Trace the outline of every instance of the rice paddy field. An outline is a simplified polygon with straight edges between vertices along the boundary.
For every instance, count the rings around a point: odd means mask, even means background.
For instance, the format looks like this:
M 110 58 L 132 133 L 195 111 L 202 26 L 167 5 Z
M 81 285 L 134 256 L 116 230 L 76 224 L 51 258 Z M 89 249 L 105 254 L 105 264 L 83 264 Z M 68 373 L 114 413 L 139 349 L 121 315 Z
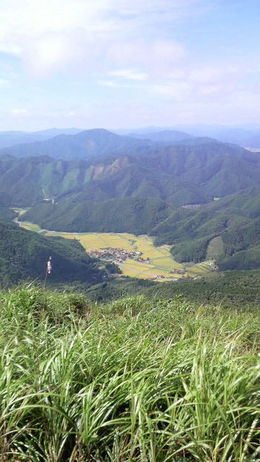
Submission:
M 171 247 L 166 245 L 158 247 L 154 246 L 152 238 L 146 235 L 137 236 L 132 234 L 124 233 L 76 233 L 58 232 L 43 230 L 37 225 L 29 222 L 20 222 L 20 225 L 27 230 L 43 233 L 47 236 L 60 236 L 69 239 L 78 239 L 87 252 L 97 250 L 101 250 L 105 248 L 123 249 L 130 252 L 132 251 L 141 252 L 144 259 L 150 259 L 150 263 L 139 262 L 130 258 L 123 262 L 118 264 L 124 276 L 134 277 L 144 279 L 149 279 L 160 278 L 159 281 L 166 281 L 174 280 L 185 277 L 198 277 L 212 271 L 210 264 L 210 260 L 202 263 L 189 265 L 181 264 L 175 261 L 170 251 Z M 182 269 L 183 273 L 179 273 Z
M 5 462 L 190 462 L 256 462 L 260 460 L 259 383 L 259 316 L 257 310 L 240 310 L 190 304 L 181 297 L 169 300 L 152 299 L 139 296 L 126 298 L 102 305 L 92 304 L 81 295 L 61 294 L 28 286 L 0 293 L 0 395 L 1 399 L 0 422 L 0 461 Z
M 151 238 L 145 235 L 141 236 L 136 236 L 132 234 L 122 233 L 87 233 L 83 234 L 77 233 L 58 233 L 61 237 L 72 239 L 78 239 L 86 250 L 87 251 L 100 250 L 106 248 L 120 248 L 130 252 L 132 251 L 141 252 L 144 259 L 150 259 L 150 263 L 145 263 L 136 261 L 129 258 L 124 262 L 119 264 L 121 270 L 124 275 L 146 279 L 155 277 L 160 275 L 169 280 L 175 278 L 181 277 L 180 273 L 170 274 L 170 271 L 184 269 L 183 265 L 175 262 L 170 252 L 170 246 L 155 247 Z M 50 231 L 47 235 L 53 235 Z
M 212 271 L 211 260 L 206 261 L 198 264 L 182 264 L 175 261 L 170 251 L 171 246 L 165 245 L 158 247 L 154 246 L 152 238 L 146 235 L 141 235 L 137 236 L 129 233 L 74 233 L 50 231 L 42 229 L 36 224 L 25 221 L 19 221 L 19 217 L 25 213 L 26 209 L 17 208 L 13 210 L 19 215 L 14 221 L 25 229 L 43 234 L 47 236 L 60 236 L 67 239 L 78 239 L 87 252 L 99 251 L 105 248 L 122 249 L 129 251 L 141 252 L 143 259 L 151 259 L 149 263 L 140 262 L 129 258 L 122 263 L 117 263 L 121 270 L 124 276 L 134 277 L 142 279 L 158 279 L 159 282 L 164 281 L 170 281 L 185 277 L 197 278 Z
M 100 250 L 106 248 L 121 248 L 127 251 L 134 251 L 141 252 L 144 259 L 150 259 L 150 263 L 139 262 L 129 258 L 124 262 L 118 264 L 124 276 L 136 277 L 143 279 L 149 279 L 161 277 L 161 281 L 177 279 L 185 276 L 194 277 L 203 275 L 211 271 L 210 261 L 205 262 L 198 264 L 187 265 L 176 262 L 173 257 L 170 251 L 171 246 L 166 245 L 158 247 L 154 246 L 152 238 L 146 235 L 141 235 L 137 236 L 132 234 L 124 233 L 58 233 L 48 232 L 47 235 L 59 235 L 65 238 L 74 239 L 78 239 L 83 246 L 87 251 Z M 179 273 L 182 269 L 183 274 Z

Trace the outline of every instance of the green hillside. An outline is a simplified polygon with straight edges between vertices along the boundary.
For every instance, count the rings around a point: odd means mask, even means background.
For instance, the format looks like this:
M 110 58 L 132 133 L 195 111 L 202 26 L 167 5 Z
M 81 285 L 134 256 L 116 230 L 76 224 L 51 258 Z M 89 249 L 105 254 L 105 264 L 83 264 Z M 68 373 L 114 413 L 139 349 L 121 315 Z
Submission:
M 87 201 L 76 201 L 73 199 L 68 199 L 57 204 L 43 203 L 30 210 L 21 217 L 21 220 L 35 222 L 43 228 L 57 231 L 78 232 L 127 232 L 137 234 L 146 234 L 157 224 L 169 216 L 172 209 L 163 202 L 157 199 L 153 198 L 144 199 L 140 198 L 126 198 L 97 202 Z
M 108 157 L 100 157 L 90 160 L 55 160 L 48 157 L 15 158 L 8 156 L 0 157 L 0 195 L 6 200 L 2 205 L 30 206 L 44 199 L 51 199 L 62 200 L 64 196 L 80 194 L 77 200 L 90 200 L 99 201 L 128 197 L 156 198 L 165 201 L 172 206 L 190 204 L 207 203 L 214 197 L 222 197 L 259 184 L 260 170 L 260 157 L 241 148 L 212 141 L 206 143 L 187 146 L 159 146 L 152 144 L 136 155 L 134 149 L 122 152 L 120 156 L 114 153 Z
M 54 204 L 48 203 L 42 203 L 32 208 L 20 218 L 25 221 L 29 221 L 39 224 L 42 228 L 59 231 L 76 232 L 130 232 L 136 234 L 147 233 L 154 237 L 157 245 L 167 244 L 175 246 L 171 249 L 175 259 L 180 262 L 193 261 L 197 263 L 209 259 L 215 259 L 221 269 L 252 269 L 259 268 L 260 216 L 260 189 L 255 187 L 200 207 L 191 209 L 183 208 L 173 209 L 158 199 L 129 198 L 104 201 L 96 201 L 82 200 L 85 194 L 82 193 Z
M 36 233 L 21 229 L 10 223 L 0 222 L 0 278 L 2 287 L 9 286 L 23 280 L 36 280 L 43 281 L 45 277 L 46 265 L 49 256 L 52 256 L 53 266 L 53 272 L 47 281 L 51 283 L 63 283 L 75 281 L 80 281 L 90 285 L 104 280 L 107 276 L 106 270 L 99 270 L 100 262 L 87 256 L 82 246 L 76 241 L 72 241 L 59 238 L 46 238 Z
M 14 219 L 16 215 L 16 213 L 9 208 L 7 207 L 1 207 L 1 204 L 0 206 L 0 221 L 10 221 Z
M 156 242 L 161 245 L 165 243 L 174 245 L 173 253 L 175 258 L 180 261 L 188 261 L 192 260 L 198 262 L 206 259 L 210 250 L 210 257 L 216 259 L 221 269 L 250 269 L 259 268 L 258 247 L 260 240 L 260 190 L 256 187 L 247 190 L 240 194 L 232 195 L 210 204 L 200 209 L 180 209 L 172 214 L 167 219 L 152 230 L 150 233 L 156 236 Z
M 0 158 L 0 188 L 1 206 L 31 207 L 22 219 L 38 224 L 43 228 L 60 231 L 77 232 L 127 232 L 137 234 L 148 233 L 156 238 L 157 243 L 174 245 L 174 256 L 179 262 L 188 261 L 199 262 L 207 258 L 216 259 L 221 269 L 258 269 L 259 223 L 260 210 L 259 199 L 260 157 L 237 146 L 225 144 L 208 139 L 189 139 L 186 144 L 170 146 L 151 142 L 136 152 L 133 138 L 125 150 L 109 155 L 102 150 L 107 139 L 107 149 L 115 143 L 127 146 L 128 139 L 102 130 L 96 130 L 71 136 L 71 140 L 90 141 L 94 135 L 98 154 L 87 160 L 56 160 L 49 157 L 14 158 L 6 155 Z
M 192 303 L 207 304 L 213 306 L 220 304 L 224 307 L 236 307 L 243 311 L 249 306 L 259 307 L 260 297 L 260 270 L 247 270 L 245 271 L 234 271 L 216 272 L 196 280 L 180 279 L 176 282 L 165 282 L 162 284 L 146 280 L 136 279 L 116 279 L 91 286 L 87 289 L 82 285 L 67 287 L 69 291 L 77 290 L 86 294 L 86 296 L 94 301 L 103 302 L 133 295 L 143 295 L 151 299 L 161 299 L 168 300 L 176 298 L 187 300 Z

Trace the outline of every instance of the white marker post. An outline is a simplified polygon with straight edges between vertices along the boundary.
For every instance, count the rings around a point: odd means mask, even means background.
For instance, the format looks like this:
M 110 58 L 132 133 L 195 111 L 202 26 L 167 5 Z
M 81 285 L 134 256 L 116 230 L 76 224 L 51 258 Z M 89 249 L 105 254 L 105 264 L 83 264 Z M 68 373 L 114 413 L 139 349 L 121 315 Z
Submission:
M 45 279 L 44 284 L 44 288 L 46 287 L 47 277 L 52 274 L 52 257 L 50 256 L 47 262 L 46 268 Z

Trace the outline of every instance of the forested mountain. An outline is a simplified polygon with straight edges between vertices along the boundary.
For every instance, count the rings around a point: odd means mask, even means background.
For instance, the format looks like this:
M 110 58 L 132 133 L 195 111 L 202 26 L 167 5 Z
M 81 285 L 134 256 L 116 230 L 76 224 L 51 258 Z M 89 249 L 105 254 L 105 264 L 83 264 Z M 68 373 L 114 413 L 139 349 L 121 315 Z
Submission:
M 212 136 L 213 136 L 223 142 L 234 143 L 243 146 L 260 150 L 260 129 L 256 130 L 243 129 L 237 128 L 231 128 L 229 129 L 222 129 L 213 131 Z
M 31 143 L 39 141 L 43 141 L 54 137 L 58 135 L 63 134 L 71 135 L 80 132 L 80 130 L 72 128 L 70 129 L 58 129 L 52 128 L 54 129 L 49 129 L 45 130 L 32 132 L 14 131 L 0 131 L 0 149 L 7 148 L 16 145 L 20 144 Z
M 230 143 L 254 149 L 260 151 L 260 126 L 245 126 L 245 127 L 209 125 L 183 125 L 176 128 L 163 128 L 155 127 L 140 129 L 129 131 L 125 130 L 121 132 L 125 134 L 129 134 L 137 138 L 155 139 L 158 135 L 165 138 L 166 141 L 170 141 L 170 137 L 166 135 L 172 133 L 172 142 L 188 140 L 188 137 L 211 138 L 218 140 L 224 143 Z M 176 139 L 174 139 L 174 134 L 177 134 Z M 181 137 L 177 137 L 179 133 Z M 120 133 L 120 131 L 116 132 Z
M 259 184 L 260 172 L 260 156 L 235 146 L 211 141 L 200 145 L 190 146 L 155 146 L 146 149 L 144 154 L 119 156 L 115 155 L 91 160 L 76 160 L 72 161 L 56 160 L 46 157 L 23 158 L 19 159 L 8 156 L 0 157 L 0 194 L 2 205 L 30 206 L 44 199 L 54 199 L 59 202 L 67 195 L 73 196 L 75 201 L 89 200 L 100 201 L 129 197 L 156 198 L 161 200 L 174 207 L 191 203 L 205 203 L 211 201 L 214 196 L 220 197 L 237 192 L 248 187 Z
M 174 130 L 160 130 L 158 131 L 151 131 L 146 132 L 146 131 L 142 132 L 138 131 L 139 132 L 128 133 L 132 136 L 136 138 L 147 139 L 151 140 L 151 141 L 168 144 L 173 144 L 187 140 L 191 140 L 195 137 L 185 132 Z
M 240 269 L 244 268 L 253 269 L 259 267 L 260 255 L 260 187 L 256 187 L 246 190 L 242 193 L 229 196 L 218 201 L 208 205 L 201 209 L 192 209 L 194 210 L 180 209 L 175 212 L 167 219 L 152 230 L 152 234 L 156 236 L 157 243 L 176 244 L 173 250 L 175 258 L 181 261 L 190 261 L 188 260 L 200 261 L 210 258 L 215 258 L 222 269 Z
M 260 151 L 260 126 L 250 127 L 240 127 L 209 125 L 195 125 L 193 126 L 182 126 L 180 130 L 186 130 L 191 134 L 197 137 L 211 137 L 225 143 L 232 143 L 237 144 L 241 146 L 246 147 L 257 149 Z
M 108 155 L 121 154 L 128 154 L 138 152 L 144 152 L 152 143 L 148 140 L 138 140 L 131 137 L 117 135 L 105 129 L 92 129 L 69 135 L 63 134 L 59 135 L 43 141 L 39 141 L 32 143 L 21 144 L 0 150 L 0 155 L 11 155 L 17 157 L 49 156 L 55 159 L 71 160 L 76 159 L 90 159 L 98 157 L 103 157 Z
M 23 215 L 20 219 L 34 222 L 46 229 L 59 231 L 78 232 L 127 232 L 135 234 L 146 234 L 158 224 L 169 216 L 172 210 L 165 202 L 155 198 L 137 198 L 128 197 L 120 199 L 115 199 L 104 201 L 79 201 L 73 198 L 64 200 L 57 204 L 43 203 L 33 208 Z
M 99 270 L 100 262 L 88 256 L 78 241 L 68 240 L 60 238 L 47 238 L 33 232 L 24 230 L 11 223 L 0 221 L 0 285 L 5 287 L 22 280 L 33 279 L 43 281 L 45 277 L 46 266 L 49 256 L 52 256 L 53 266 L 53 271 L 48 280 L 53 283 L 80 281 L 88 284 L 100 282 L 106 278 L 106 270 Z
M 260 155 L 246 150 L 238 146 L 226 144 L 210 139 L 191 138 L 172 144 L 119 136 L 101 129 L 82 132 L 75 135 L 63 135 L 41 143 L 29 144 L 21 148 L 35 151 L 33 147 L 41 147 L 54 157 L 76 157 L 72 160 L 56 159 L 49 156 L 19 157 L 21 146 L 11 148 L 19 158 L 5 154 L 0 157 L 0 204 L 4 214 L 4 207 L 29 207 L 28 212 L 23 215 L 23 219 L 36 223 L 44 228 L 62 231 L 84 232 L 88 231 L 146 233 L 156 236 L 156 242 L 174 245 L 174 257 L 181 261 L 199 261 L 209 258 L 216 258 L 221 268 L 254 268 L 259 266 L 259 215 Z

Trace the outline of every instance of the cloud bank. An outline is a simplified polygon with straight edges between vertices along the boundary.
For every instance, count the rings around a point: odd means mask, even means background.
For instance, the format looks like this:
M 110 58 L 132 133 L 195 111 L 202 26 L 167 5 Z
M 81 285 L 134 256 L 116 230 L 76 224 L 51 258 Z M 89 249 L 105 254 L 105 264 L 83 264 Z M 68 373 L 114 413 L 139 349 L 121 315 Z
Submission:
M 207 21 L 215 27 L 214 20 L 222 10 L 224 20 L 229 11 L 226 3 L 222 0 L 130 0 L 64 0 L 10 0 L 1 6 L 0 49 L 0 88 L 3 104 L 0 113 L 0 122 L 6 120 L 5 112 L 23 126 L 23 119 L 30 124 L 30 118 L 40 124 L 55 123 L 59 125 L 73 121 L 81 126 L 86 124 L 107 125 L 106 121 L 115 126 L 121 126 L 124 112 L 128 117 L 123 123 L 133 125 L 152 123 L 170 124 L 207 120 L 214 117 L 218 123 L 238 114 L 241 107 L 241 121 L 247 120 L 253 111 L 255 120 L 260 114 L 260 107 L 253 95 L 259 95 L 259 66 L 253 58 L 246 66 L 243 52 L 238 53 L 239 45 L 231 43 L 232 35 L 225 40 L 224 34 L 213 40 Z M 230 0 L 229 7 L 234 10 L 243 3 Z M 223 26 L 226 30 L 238 27 L 227 21 Z M 201 38 L 201 31 L 205 31 L 205 40 Z

